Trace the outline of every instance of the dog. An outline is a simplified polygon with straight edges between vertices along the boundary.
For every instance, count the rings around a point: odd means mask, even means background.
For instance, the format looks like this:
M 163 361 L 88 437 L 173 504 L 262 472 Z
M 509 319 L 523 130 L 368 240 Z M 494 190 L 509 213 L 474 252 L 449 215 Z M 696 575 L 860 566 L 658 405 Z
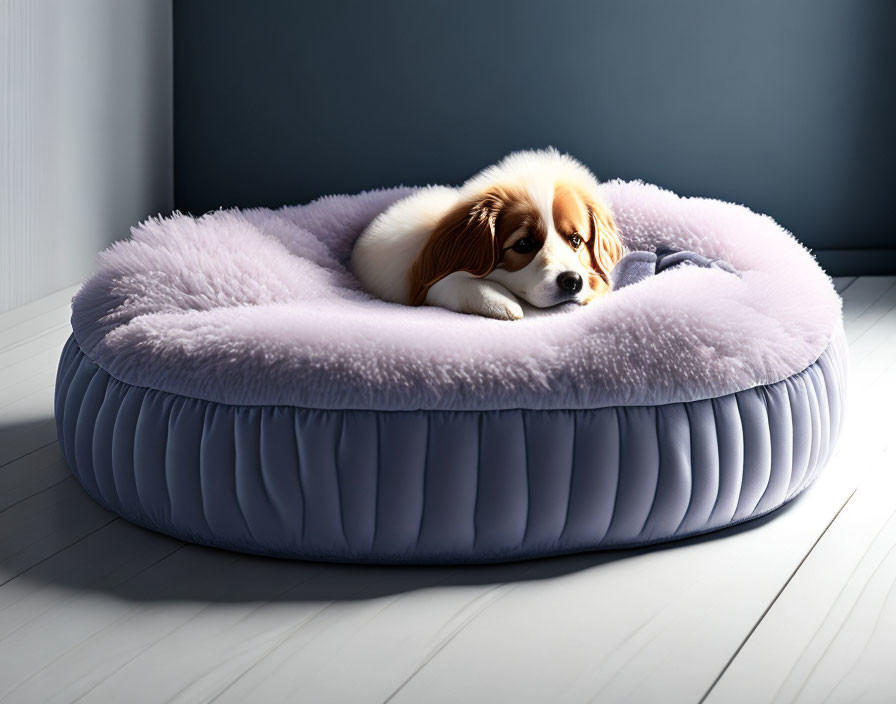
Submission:
M 521 300 L 541 309 L 567 302 L 584 306 L 610 290 L 610 272 L 625 252 L 611 212 L 600 196 L 597 178 L 582 164 L 570 156 L 552 149 L 515 152 L 469 179 L 459 188 L 429 186 L 394 203 L 368 225 L 352 248 L 351 267 L 365 291 L 387 301 L 416 306 L 426 304 L 500 320 L 518 320 L 525 315 Z

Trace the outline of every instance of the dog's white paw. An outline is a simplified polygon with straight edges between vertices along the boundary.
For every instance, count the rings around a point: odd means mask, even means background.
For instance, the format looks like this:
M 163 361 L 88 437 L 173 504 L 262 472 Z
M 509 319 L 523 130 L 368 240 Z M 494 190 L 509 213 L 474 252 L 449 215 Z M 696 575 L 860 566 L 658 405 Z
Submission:
M 480 281 L 473 294 L 468 297 L 466 312 L 498 320 L 520 320 L 524 315 L 522 307 L 511 293 L 495 282 Z
M 517 320 L 522 319 L 524 314 L 521 306 L 517 303 L 513 301 L 508 301 L 504 302 L 490 302 L 484 306 L 480 314 L 487 317 L 499 320 Z
M 514 295 L 498 283 L 479 279 L 462 272 L 456 272 L 441 280 L 432 286 L 427 295 L 426 302 L 431 305 L 435 305 L 459 312 L 501 320 L 517 320 L 522 318 L 524 314 L 522 307 Z

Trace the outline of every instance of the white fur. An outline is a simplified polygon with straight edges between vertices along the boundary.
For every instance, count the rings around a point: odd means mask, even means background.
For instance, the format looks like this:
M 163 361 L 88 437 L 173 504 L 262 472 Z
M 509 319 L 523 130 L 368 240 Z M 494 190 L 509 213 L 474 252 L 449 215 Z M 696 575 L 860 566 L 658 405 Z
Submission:
M 384 300 L 409 304 L 409 271 L 441 217 L 462 200 L 473 199 L 496 185 L 514 185 L 526 189 L 547 228 L 547 237 L 543 247 L 527 266 L 513 273 L 499 267 L 482 279 L 460 272 L 445 277 L 429 289 L 425 303 L 460 312 L 471 313 L 499 319 L 520 319 L 524 313 L 518 297 L 541 309 L 563 302 L 583 303 L 590 292 L 587 285 L 574 297 L 562 295 L 557 285 L 557 276 L 571 270 L 588 282 L 588 273 L 576 254 L 555 231 L 553 220 L 554 186 L 561 181 L 575 186 L 599 201 L 598 181 L 589 170 L 576 160 L 552 149 L 516 152 L 475 175 L 459 188 L 431 187 L 419 191 L 396 203 L 375 219 L 360 236 L 352 253 L 351 267 L 364 289 Z
M 454 272 L 434 284 L 427 293 L 426 304 L 466 313 L 473 313 L 500 320 L 515 320 L 523 317 L 523 309 L 519 302 L 505 286 L 495 282 L 475 277 L 467 272 Z
M 358 239 L 352 251 L 351 267 L 365 289 L 386 301 L 408 304 L 408 275 L 411 267 L 442 215 L 456 205 L 460 197 L 456 188 L 432 186 L 420 190 L 397 202 L 375 218 Z

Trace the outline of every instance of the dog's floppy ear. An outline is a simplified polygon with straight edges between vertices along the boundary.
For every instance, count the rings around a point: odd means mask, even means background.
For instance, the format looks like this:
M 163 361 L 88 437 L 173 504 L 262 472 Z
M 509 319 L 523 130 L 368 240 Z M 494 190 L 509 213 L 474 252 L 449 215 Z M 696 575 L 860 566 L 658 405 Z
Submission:
M 449 274 L 463 270 L 477 276 L 485 276 L 495 268 L 499 259 L 498 245 L 496 241 L 496 221 L 499 213 L 504 204 L 504 197 L 497 191 L 490 191 L 472 200 L 466 200 L 460 203 L 441 218 L 410 270 L 409 281 L 410 291 L 409 300 L 411 305 L 420 305 L 424 302 L 430 287 Z
M 623 245 L 614 219 L 608 208 L 601 203 L 594 201 L 588 201 L 587 205 L 592 232 L 590 241 L 592 265 L 596 272 L 609 284 L 610 273 L 623 254 Z

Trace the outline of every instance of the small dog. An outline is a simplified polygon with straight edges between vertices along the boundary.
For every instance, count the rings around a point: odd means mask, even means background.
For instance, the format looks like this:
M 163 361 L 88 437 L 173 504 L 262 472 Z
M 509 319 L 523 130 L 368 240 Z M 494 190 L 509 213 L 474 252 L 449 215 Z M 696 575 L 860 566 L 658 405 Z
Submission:
M 553 149 L 513 153 L 471 178 L 459 188 L 427 187 L 393 204 L 366 228 L 354 246 L 351 267 L 366 291 L 385 300 L 412 305 L 426 304 L 502 320 L 522 319 L 521 298 L 539 309 L 567 302 L 584 305 L 610 290 L 610 273 L 624 251 L 613 217 L 600 197 L 597 178 L 578 161 Z

